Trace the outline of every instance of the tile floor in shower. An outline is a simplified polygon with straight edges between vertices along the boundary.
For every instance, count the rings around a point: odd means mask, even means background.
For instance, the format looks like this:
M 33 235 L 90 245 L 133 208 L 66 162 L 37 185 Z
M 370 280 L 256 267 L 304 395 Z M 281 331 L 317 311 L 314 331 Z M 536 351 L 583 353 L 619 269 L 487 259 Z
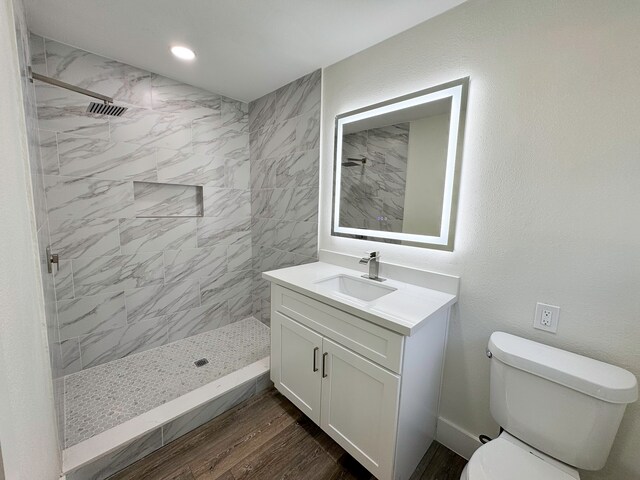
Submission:
M 237 370 L 269 356 L 270 329 L 255 318 L 251 317 L 220 328 L 73 374 L 65 377 L 65 449 L 70 447 Z M 205 357 L 209 362 L 201 367 L 195 367 L 194 362 Z

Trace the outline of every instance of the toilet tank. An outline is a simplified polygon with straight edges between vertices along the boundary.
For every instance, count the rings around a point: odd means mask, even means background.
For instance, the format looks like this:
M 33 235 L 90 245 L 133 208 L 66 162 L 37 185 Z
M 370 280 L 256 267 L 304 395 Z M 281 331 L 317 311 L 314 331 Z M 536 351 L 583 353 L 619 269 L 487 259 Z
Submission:
M 529 445 L 563 462 L 578 468 L 589 470 L 598 470 L 604 467 L 627 404 L 636 401 L 638 396 L 636 377 L 627 370 L 576 354 L 501 332 L 495 332 L 490 337 L 488 353 L 491 357 L 490 407 L 492 415 L 502 428 Z

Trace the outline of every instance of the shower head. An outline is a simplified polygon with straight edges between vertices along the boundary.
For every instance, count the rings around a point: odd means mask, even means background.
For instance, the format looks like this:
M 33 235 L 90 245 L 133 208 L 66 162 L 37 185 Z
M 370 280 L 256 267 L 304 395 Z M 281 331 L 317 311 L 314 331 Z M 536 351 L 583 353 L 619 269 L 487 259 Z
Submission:
M 89 113 L 114 116 L 120 116 L 129 108 L 120 106 L 113 105 L 113 98 L 88 90 L 81 87 L 64 82 L 60 80 L 36 73 L 29 66 L 30 81 L 37 80 L 87 96 L 101 100 L 103 103 L 91 102 L 85 112 Z
M 120 117 L 128 108 L 126 107 L 114 105 L 110 103 L 104 102 L 105 103 L 90 102 L 90 103 L 86 111 L 88 113 L 106 115 Z
M 364 166 L 366 163 L 366 157 L 362 157 L 364 158 L 347 158 L 347 161 L 342 163 L 342 166 L 348 167 L 357 166 Z

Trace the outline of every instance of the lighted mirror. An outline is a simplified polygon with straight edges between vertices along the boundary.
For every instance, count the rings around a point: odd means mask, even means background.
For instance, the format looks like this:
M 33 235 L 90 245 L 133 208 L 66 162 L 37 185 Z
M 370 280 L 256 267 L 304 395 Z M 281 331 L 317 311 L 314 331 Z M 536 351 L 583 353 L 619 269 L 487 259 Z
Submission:
M 448 250 L 453 250 L 456 218 L 457 198 L 468 85 L 468 77 L 336 116 L 335 131 L 335 154 L 332 235 Z

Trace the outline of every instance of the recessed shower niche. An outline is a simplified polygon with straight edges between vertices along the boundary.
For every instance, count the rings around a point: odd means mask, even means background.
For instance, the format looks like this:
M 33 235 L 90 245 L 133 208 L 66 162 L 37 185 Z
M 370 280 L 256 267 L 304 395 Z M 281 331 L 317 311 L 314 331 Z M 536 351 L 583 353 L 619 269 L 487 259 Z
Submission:
M 177 217 L 202 217 L 204 214 L 203 201 L 203 187 L 201 186 L 134 181 L 134 201 L 136 218 Z

